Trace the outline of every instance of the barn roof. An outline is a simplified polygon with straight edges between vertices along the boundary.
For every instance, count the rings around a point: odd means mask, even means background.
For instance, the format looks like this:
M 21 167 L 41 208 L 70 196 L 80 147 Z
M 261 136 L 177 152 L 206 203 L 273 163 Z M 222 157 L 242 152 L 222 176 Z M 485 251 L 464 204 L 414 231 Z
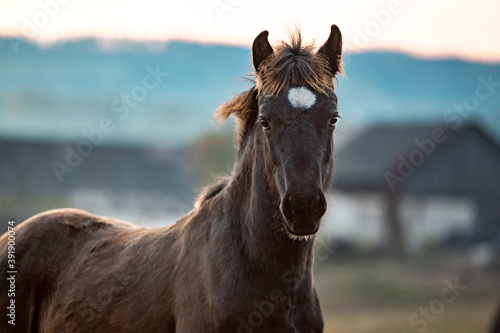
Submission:
M 472 123 L 463 124 L 455 129 L 447 124 L 439 124 L 426 123 L 422 124 L 382 125 L 369 128 L 336 153 L 335 160 L 334 188 L 342 190 L 367 190 L 386 191 L 391 189 L 390 183 L 399 186 L 403 191 L 410 192 L 418 187 L 418 193 L 427 192 L 442 194 L 461 194 L 470 190 L 461 185 L 457 184 L 456 178 L 452 176 L 475 177 L 474 173 L 481 173 L 477 166 L 472 165 L 474 160 L 486 158 L 482 155 L 497 155 L 490 161 L 482 162 L 495 164 L 492 169 L 500 171 L 500 146 L 487 132 L 477 125 Z M 407 163 L 415 169 L 411 172 L 402 165 Z M 434 150 L 430 141 L 434 141 Z M 439 189 L 434 183 L 440 183 Z M 419 165 L 422 155 L 424 160 Z M 423 148 L 423 142 L 428 145 Z M 457 166 L 463 169 L 457 171 Z

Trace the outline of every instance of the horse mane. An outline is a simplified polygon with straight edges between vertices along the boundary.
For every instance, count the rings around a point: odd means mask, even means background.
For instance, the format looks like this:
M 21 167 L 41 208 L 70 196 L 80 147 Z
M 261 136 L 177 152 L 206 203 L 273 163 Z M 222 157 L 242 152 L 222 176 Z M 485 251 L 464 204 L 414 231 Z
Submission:
M 223 190 L 229 181 L 228 178 L 221 178 L 216 184 L 203 188 L 196 201 L 194 206 L 196 210 L 198 210 L 204 202 L 205 202 L 216 196 L 218 194 Z
M 258 96 L 274 97 L 295 86 L 308 86 L 317 92 L 329 95 L 335 90 L 333 80 L 336 73 L 332 73 L 328 60 L 324 55 L 314 52 L 315 48 L 314 43 L 307 44 L 303 43 L 300 28 L 294 27 L 287 31 L 289 41 L 281 41 L 274 48 L 274 53 L 265 59 L 260 66 L 258 72 L 251 74 L 249 79 L 253 86 L 222 105 L 216 110 L 213 117 L 220 125 L 225 122 L 230 115 L 235 115 L 237 122 L 238 141 L 240 145 L 247 130 L 257 119 L 257 113 L 258 105 L 257 100 Z M 338 62 L 338 70 L 342 73 L 341 61 L 339 57 Z
M 314 52 L 315 48 L 314 43 L 306 44 L 303 43 L 301 33 L 299 28 L 288 29 L 288 36 L 289 42 L 282 41 L 276 46 L 273 54 L 262 63 L 256 76 L 256 87 L 260 94 L 269 97 L 274 97 L 285 91 L 295 86 L 308 86 L 317 92 L 328 95 L 334 91 L 333 77 L 335 73 L 331 72 L 330 66 L 327 58 L 321 54 Z
M 234 115 L 237 123 L 236 130 L 238 138 L 238 144 L 241 144 L 242 141 L 247 128 L 251 126 L 250 118 L 254 118 L 256 122 L 258 106 L 258 102 L 257 100 L 258 94 L 255 85 L 250 89 L 241 93 L 220 106 L 218 108 L 212 117 L 221 125 L 225 122 L 230 115 Z

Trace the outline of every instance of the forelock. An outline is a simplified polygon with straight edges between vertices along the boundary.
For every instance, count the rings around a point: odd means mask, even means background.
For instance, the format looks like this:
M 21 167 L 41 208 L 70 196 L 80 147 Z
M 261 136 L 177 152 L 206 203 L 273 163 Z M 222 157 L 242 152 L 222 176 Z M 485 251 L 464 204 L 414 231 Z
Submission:
M 333 78 L 328 61 L 324 56 L 315 52 L 314 44 L 304 44 L 302 41 L 300 30 L 296 29 L 289 31 L 289 42 L 282 42 L 275 48 L 275 52 L 265 60 L 259 68 L 259 72 L 256 75 L 256 87 L 260 96 L 273 97 L 296 86 L 307 86 L 319 93 L 330 95 L 334 90 Z

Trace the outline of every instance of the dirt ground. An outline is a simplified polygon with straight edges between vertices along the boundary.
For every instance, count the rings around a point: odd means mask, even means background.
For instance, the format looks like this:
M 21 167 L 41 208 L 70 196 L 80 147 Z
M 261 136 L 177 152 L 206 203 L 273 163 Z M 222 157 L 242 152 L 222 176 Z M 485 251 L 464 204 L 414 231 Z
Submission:
M 486 333 L 490 331 L 495 313 L 500 305 L 500 269 L 484 266 L 474 266 L 466 255 L 430 254 L 416 258 L 370 258 L 364 257 L 333 259 L 316 263 L 314 274 L 321 301 L 326 326 L 325 332 L 402 333 L 425 332 L 448 333 Z

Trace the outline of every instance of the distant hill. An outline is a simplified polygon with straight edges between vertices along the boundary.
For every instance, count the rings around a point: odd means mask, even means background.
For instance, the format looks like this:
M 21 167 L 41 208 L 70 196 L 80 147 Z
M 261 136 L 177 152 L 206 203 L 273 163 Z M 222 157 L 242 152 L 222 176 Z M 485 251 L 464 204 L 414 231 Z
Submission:
M 251 57 L 249 49 L 225 46 L 212 46 L 178 42 L 155 46 L 154 50 L 146 44 L 116 41 L 111 47 L 96 40 L 79 40 L 43 48 L 33 44 L 0 38 L 0 135 L 6 137 L 38 138 L 48 140 L 79 140 L 98 129 L 103 118 L 109 119 L 111 129 L 103 135 L 103 143 L 117 142 L 131 144 L 177 145 L 191 141 L 214 126 L 209 120 L 215 108 L 248 84 L 239 78 L 251 72 Z M 345 55 L 347 79 L 340 77 L 338 92 L 343 125 L 354 128 L 380 122 L 441 121 L 455 121 L 465 117 L 449 110 L 454 104 L 479 102 L 470 113 L 470 117 L 483 124 L 492 132 L 500 133 L 500 86 L 481 88 L 483 92 L 489 92 L 489 97 L 475 100 L 476 87 L 489 76 L 496 82 L 500 82 L 500 66 L 451 60 L 428 61 L 394 53 L 362 53 Z M 144 80 L 149 73 L 159 71 L 155 78 Z M 11 45 L 16 42 L 17 52 Z

